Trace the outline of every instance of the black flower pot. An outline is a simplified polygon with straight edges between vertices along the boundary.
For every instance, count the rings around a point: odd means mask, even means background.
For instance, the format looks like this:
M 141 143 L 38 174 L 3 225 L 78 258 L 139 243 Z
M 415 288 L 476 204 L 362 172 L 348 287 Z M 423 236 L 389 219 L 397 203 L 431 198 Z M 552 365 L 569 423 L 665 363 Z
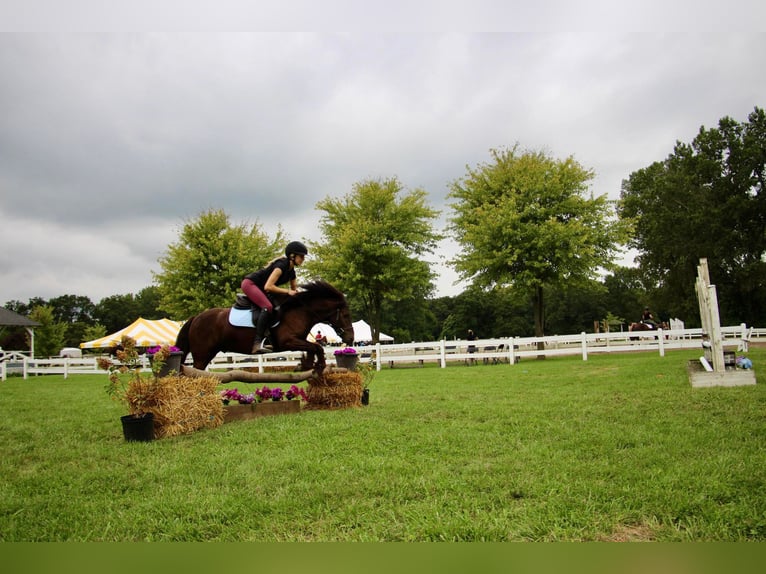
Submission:
M 368 405 L 369 403 L 369 388 L 364 388 L 362 394 L 361 401 L 362 405 Z
M 182 352 L 171 352 L 165 362 L 160 369 L 157 375 L 159 378 L 180 372 Z M 150 365 L 153 361 L 153 357 L 150 357 Z
M 357 365 L 359 356 L 356 354 L 340 354 L 335 356 L 337 366 L 341 368 L 345 368 L 351 371 L 355 370 Z
M 121 417 L 124 437 L 126 441 L 135 441 L 146 442 L 154 440 L 154 424 L 153 413 L 146 413 L 142 416 L 126 415 Z

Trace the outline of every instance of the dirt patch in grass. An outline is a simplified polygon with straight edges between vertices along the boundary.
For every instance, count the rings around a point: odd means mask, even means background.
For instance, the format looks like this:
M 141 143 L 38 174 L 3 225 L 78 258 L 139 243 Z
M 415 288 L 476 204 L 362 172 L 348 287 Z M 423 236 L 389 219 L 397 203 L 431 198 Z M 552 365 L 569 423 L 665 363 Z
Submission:
M 600 537 L 599 540 L 606 542 L 631 542 L 650 541 L 654 540 L 654 534 L 651 528 L 646 525 L 618 525 L 610 535 Z

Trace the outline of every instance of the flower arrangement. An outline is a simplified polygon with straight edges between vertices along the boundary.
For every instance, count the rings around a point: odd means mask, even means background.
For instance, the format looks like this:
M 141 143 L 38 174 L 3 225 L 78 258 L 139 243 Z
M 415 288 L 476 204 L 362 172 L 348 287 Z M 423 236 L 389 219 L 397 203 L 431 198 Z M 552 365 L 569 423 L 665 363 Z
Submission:
M 167 353 L 173 353 L 182 351 L 178 347 L 165 345 L 161 346 L 154 346 L 146 349 L 146 354 L 150 356 L 154 356 L 157 352 L 163 351 Z
M 366 362 L 363 361 L 358 364 L 356 370 L 362 375 L 363 385 L 363 390 L 368 389 L 370 384 L 374 378 L 377 373 L 376 365 L 373 356 Z
M 300 399 L 307 400 L 307 396 L 304 390 L 296 385 L 292 385 L 287 391 L 283 391 L 280 387 L 272 388 L 265 386 L 247 395 L 242 395 L 236 388 L 224 390 L 220 393 L 222 401 L 226 405 L 233 401 L 243 404 L 259 403 L 270 400 L 275 402 L 283 400 L 292 400 L 296 398 Z
M 109 371 L 109 382 L 104 390 L 114 399 L 125 403 L 130 414 L 136 417 L 142 417 L 147 413 L 146 406 L 153 398 L 157 391 L 157 371 L 153 371 L 153 377 L 143 377 L 140 373 L 141 366 L 135 340 L 128 336 L 122 336 L 118 350 L 115 354 L 118 363 L 105 358 L 99 358 L 97 362 L 99 368 Z M 159 369 L 163 361 L 156 367 Z
M 182 352 L 177 346 L 162 345 L 148 348 L 146 351 L 150 361 L 153 374 L 157 377 L 169 374 L 170 369 L 164 369 L 165 366 L 171 354 Z
M 357 353 L 356 349 L 352 347 L 343 347 L 345 348 L 335 350 L 334 353 L 335 356 L 347 356 L 356 355 Z
M 242 404 L 252 404 L 255 400 L 255 394 L 251 393 L 246 395 L 241 394 L 235 387 L 234 389 L 227 389 L 220 392 L 220 395 L 225 406 L 226 405 L 233 401 Z

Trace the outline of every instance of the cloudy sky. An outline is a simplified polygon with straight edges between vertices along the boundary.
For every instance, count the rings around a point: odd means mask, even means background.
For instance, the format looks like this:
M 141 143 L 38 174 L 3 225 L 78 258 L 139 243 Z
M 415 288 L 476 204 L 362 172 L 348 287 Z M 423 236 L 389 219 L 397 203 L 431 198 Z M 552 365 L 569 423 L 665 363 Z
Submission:
M 311 13 L 304 10 L 298 24 L 247 30 L 216 19 L 220 12 L 199 12 L 180 21 L 171 17 L 174 2 L 159 2 L 170 11 L 149 22 L 141 0 L 132 2 L 136 23 L 123 13 L 98 13 L 97 25 L 54 10 L 32 13 L 42 2 L 27 0 L 21 8 L 0 2 L 0 100 L 0 302 L 69 294 L 89 296 L 94 303 L 109 295 L 137 292 L 150 284 L 160 256 L 186 222 L 208 209 L 224 209 L 235 222 L 258 222 L 271 234 L 281 225 L 292 239 L 319 239 L 317 202 L 327 196 L 342 197 L 359 180 L 397 176 L 406 189 L 425 188 L 432 206 L 442 211 L 439 227 L 449 218 L 448 183 L 464 175 L 467 167 L 489 160 L 489 149 L 512 145 L 545 150 L 560 158 L 571 156 L 596 172 L 592 191 L 617 199 L 622 179 L 671 153 L 676 140 L 691 141 L 701 126 L 714 127 L 723 115 L 746 122 L 748 113 L 766 103 L 766 34 L 753 28 L 766 20 L 761 3 L 741 2 L 719 13 L 717 2 L 680 2 L 682 8 L 693 7 L 701 25 L 692 24 L 682 10 L 653 27 L 651 15 L 617 11 L 594 26 L 574 25 L 561 10 L 555 25 L 546 29 L 544 18 L 531 18 L 507 31 L 486 12 L 464 23 L 457 14 L 437 26 L 367 26 L 361 33 L 348 17 L 338 25 L 324 12 L 312 26 Z M 462 288 L 443 260 L 454 253 L 455 244 L 447 240 L 440 248 L 438 295 L 456 295 Z M 103 3 L 76 1 L 62 4 L 90 9 Z M 564 9 L 569 2 L 546 2 Z

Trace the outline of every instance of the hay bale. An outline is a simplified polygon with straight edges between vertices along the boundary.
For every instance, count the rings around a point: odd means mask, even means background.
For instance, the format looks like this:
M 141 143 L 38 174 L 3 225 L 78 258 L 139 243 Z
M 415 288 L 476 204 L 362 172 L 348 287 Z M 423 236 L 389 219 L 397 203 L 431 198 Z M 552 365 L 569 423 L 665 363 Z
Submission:
M 155 438 L 160 438 L 188 434 L 203 428 L 214 428 L 223 424 L 223 406 L 217 388 L 218 380 L 213 377 L 192 378 L 179 375 L 162 377 L 154 382 L 152 392 L 143 402 L 143 410 L 154 413 Z
M 309 410 L 332 409 L 340 409 L 361 406 L 361 399 L 363 384 L 363 379 L 360 373 L 351 371 L 352 372 L 334 372 L 326 373 L 320 378 L 313 377 L 308 379 L 307 402 L 305 409 Z

